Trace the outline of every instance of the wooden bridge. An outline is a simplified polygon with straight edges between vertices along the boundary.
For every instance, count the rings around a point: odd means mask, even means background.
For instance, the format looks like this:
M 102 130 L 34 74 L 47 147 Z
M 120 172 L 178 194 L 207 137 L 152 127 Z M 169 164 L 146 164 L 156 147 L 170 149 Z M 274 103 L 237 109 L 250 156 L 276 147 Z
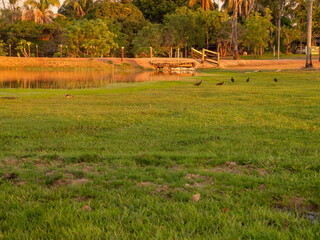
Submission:
M 188 60 L 186 59 L 182 60 L 182 58 L 180 61 L 179 57 L 175 60 L 172 58 L 168 59 L 154 60 L 149 62 L 152 67 L 158 71 L 163 70 L 164 72 L 168 72 L 176 70 L 183 71 L 193 71 L 196 64 L 198 64 L 196 60 L 193 59 L 200 59 L 201 63 L 208 62 L 214 65 L 216 66 L 214 67 L 219 67 L 220 58 L 219 57 L 219 53 L 208 50 L 203 48 L 201 52 L 193 48 L 191 48 L 191 53 L 192 59 Z M 150 52 L 150 58 L 152 58 L 152 54 Z
M 193 59 L 201 59 L 202 64 L 205 61 L 215 64 L 218 68 L 220 61 L 219 53 L 208 50 L 203 48 L 202 51 L 199 51 L 193 48 L 191 48 L 191 54 Z
M 172 68 L 179 68 L 183 69 L 183 68 L 187 69 L 191 69 L 195 66 L 195 62 L 193 61 L 174 61 L 170 60 L 172 61 L 152 61 L 151 60 L 150 65 L 157 70 L 163 69 L 166 73 L 166 71 L 171 71 Z

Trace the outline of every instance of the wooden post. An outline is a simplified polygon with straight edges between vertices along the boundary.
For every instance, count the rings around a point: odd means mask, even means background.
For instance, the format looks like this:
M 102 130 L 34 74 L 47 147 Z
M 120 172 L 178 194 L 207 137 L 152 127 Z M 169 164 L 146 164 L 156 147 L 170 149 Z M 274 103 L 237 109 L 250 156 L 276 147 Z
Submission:
M 93 48 L 91 44 L 90 58 L 92 58 L 92 48 Z
M 68 46 L 66 46 L 66 56 L 67 58 L 68 50 Z
M 36 56 L 38 59 L 38 45 L 36 45 Z
M 188 51 L 186 46 L 185 48 L 185 58 L 189 57 L 188 56 Z
M 171 46 L 170 53 L 170 58 L 172 58 L 173 52 L 173 51 Z
M 193 48 L 191 46 L 191 58 L 193 58 Z
M 11 57 L 11 43 L 9 46 L 9 57 Z
M 202 58 L 201 63 L 204 63 L 205 57 L 205 49 L 203 47 L 202 52 Z
M 28 43 L 28 47 L 29 57 L 31 56 L 30 51 L 30 43 Z
M 123 63 L 124 57 L 124 47 L 122 47 L 121 50 L 121 60 Z
M 62 44 L 60 44 L 60 59 L 62 59 Z
M 150 47 L 150 59 L 152 59 L 152 47 Z
M 180 48 L 178 48 L 178 61 L 179 63 L 179 59 L 180 55 L 179 57 L 180 53 Z

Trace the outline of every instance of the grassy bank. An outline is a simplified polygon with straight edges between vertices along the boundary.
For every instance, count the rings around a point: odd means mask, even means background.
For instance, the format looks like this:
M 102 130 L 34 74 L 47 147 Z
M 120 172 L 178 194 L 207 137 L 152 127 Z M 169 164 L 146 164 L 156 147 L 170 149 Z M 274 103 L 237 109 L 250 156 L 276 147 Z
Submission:
M 241 59 L 246 60 L 251 60 L 255 59 L 259 60 L 268 60 L 277 59 L 277 55 L 274 56 L 272 53 L 266 53 L 261 56 L 256 56 L 256 59 L 254 56 L 254 55 L 241 56 Z M 280 54 L 280 59 L 299 59 L 304 60 L 306 59 L 306 55 L 304 54 Z M 318 56 L 313 54 L 313 60 L 316 61 L 320 58 Z
M 279 239 L 320 239 L 319 213 L 320 201 L 320 159 L 319 155 L 320 143 L 320 77 L 317 72 L 243 73 L 217 71 L 202 77 L 205 81 L 198 87 L 192 85 L 200 79 L 188 79 L 178 82 L 148 82 L 132 84 L 112 84 L 103 89 L 68 90 L 75 98 L 65 99 L 63 90 L 0 89 L 0 174 L 2 178 L 0 186 L 0 238 L 11 239 Z M 190 199 L 200 192 L 200 200 L 195 202 Z M 222 87 L 216 86 L 219 81 L 226 81 Z M 230 81 L 231 75 L 236 79 L 234 85 Z M 273 81 L 274 77 L 278 77 L 278 84 Z M 250 76 L 250 83 L 244 82 Z
M 95 59 L 85 58 L 39 58 L 9 57 L 0 57 L 0 70 L 3 69 L 20 70 L 18 69 L 29 70 L 89 70 L 108 70 L 114 67 L 122 69 L 132 68 L 133 67 L 130 63 L 126 62 L 121 62 L 120 59 L 108 60 L 101 59 L 99 58 Z M 138 68 L 140 66 L 135 66 Z

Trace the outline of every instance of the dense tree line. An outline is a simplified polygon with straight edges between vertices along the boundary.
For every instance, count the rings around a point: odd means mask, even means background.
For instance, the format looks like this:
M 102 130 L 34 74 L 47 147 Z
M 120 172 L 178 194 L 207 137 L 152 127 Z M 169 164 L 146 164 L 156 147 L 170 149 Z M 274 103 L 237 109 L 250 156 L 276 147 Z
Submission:
M 287 54 L 295 51 L 307 42 L 307 18 L 308 0 L 295 1 L 291 0 L 220 0 L 224 4 L 220 9 L 214 1 L 208 0 L 108 0 L 65 0 L 62 4 L 57 0 L 15 0 L 10 0 L 6 3 L 3 1 L 0 18 L 0 55 L 8 55 L 10 48 L 12 56 L 28 56 L 28 47 L 34 55 L 37 48 L 39 56 L 59 56 L 62 44 L 63 54 L 72 57 L 86 57 L 119 56 L 121 47 L 125 48 L 126 56 L 148 56 L 149 48 L 152 47 L 154 56 L 168 56 L 172 50 L 179 48 L 187 53 L 191 47 L 200 48 L 204 47 L 219 51 L 221 56 L 232 55 L 236 58 L 245 52 L 258 56 L 267 51 L 273 51 L 275 45 L 278 50 Z M 320 34 L 320 1 L 316 0 L 313 5 L 313 41 Z

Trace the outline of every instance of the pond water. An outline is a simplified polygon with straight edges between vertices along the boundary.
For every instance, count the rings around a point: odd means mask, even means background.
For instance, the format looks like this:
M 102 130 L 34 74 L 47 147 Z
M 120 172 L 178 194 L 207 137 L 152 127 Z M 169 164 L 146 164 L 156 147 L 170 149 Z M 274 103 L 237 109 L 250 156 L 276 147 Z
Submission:
M 93 88 L 100 88 L 113 83 L 131 83 L 149 81 L 178 81 L 185 77 L 192 76 L 197 73 L 188 73 L 174 74 L 158 72 L 142 71 L 69 71 L 32 71 L 10 70 L 0 70 L 0 88 L 33 88 L 56 89 L 70 89 Z

